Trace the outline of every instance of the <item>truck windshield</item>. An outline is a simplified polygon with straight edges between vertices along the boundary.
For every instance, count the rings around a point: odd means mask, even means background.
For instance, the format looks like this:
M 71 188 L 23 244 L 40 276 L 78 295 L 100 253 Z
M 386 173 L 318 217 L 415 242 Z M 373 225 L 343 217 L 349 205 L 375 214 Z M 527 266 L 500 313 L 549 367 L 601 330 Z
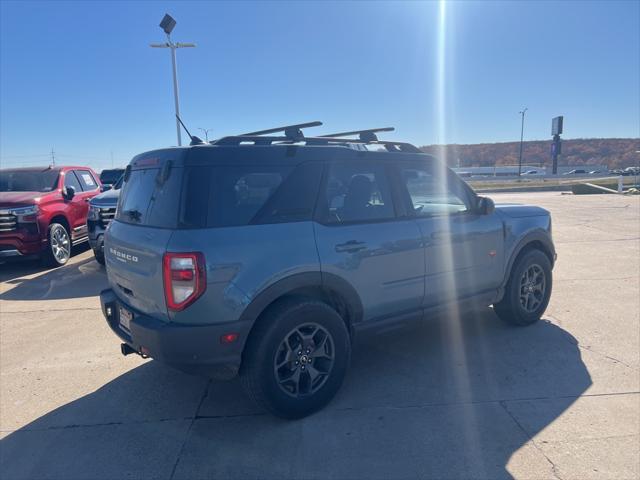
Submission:
M 16 169 L 14 170 L 4 170 L 0 171 L 0 192 L 47 192 L 56 189 L 59 173 L 59 169 L 48 169 L 40 171 L 36 170 L 24 170 Z
M 106 184 L 115 184 L 125 171 L 122 169 L 113 169 L 111 170 L 103 170 L 100 175 L 101 183 Z

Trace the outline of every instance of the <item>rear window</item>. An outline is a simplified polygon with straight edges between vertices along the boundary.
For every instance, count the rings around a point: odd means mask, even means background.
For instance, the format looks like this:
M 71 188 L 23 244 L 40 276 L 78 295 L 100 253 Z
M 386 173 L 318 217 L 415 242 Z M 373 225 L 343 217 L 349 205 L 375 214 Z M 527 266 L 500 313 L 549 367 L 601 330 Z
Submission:
M 296 167 L 254 165 L 190 167 L 185 170 L 183 202 L 181 206 L 179 226 L 185 228 L 222 227 L 272 223 L 292 222 L 309 220 L 312 215 L 322 167 L 316 164 L 307 164 Z
M 131 174 L 124 187 L 120 196 L 117 215 L 117 220 L 130 224 L 164 228 L 175 228 L 177 223 L 177 216 L 181 187 L 181 168 L 170 168 L 168 177 L 162 181 L 160 168 L 152 168 L 150 169 L 132 170 Z

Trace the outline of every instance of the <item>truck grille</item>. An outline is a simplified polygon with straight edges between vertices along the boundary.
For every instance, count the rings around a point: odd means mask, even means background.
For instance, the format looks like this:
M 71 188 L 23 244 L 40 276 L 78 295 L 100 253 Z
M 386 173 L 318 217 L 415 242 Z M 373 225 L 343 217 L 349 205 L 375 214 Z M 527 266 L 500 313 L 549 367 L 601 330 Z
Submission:
M 12 214 L 4 212 L 0 212 L 0 232 L 5 232 L 12 231 L 16 229 L 17 221 L 16 216 Z
M 117 208 L 114 207 L 110 208 L 100 208 L 99 213 L 101 222 L 105 225 L 105 228 L 107 226 L 114 217 L 115 215 L 116 209 Z

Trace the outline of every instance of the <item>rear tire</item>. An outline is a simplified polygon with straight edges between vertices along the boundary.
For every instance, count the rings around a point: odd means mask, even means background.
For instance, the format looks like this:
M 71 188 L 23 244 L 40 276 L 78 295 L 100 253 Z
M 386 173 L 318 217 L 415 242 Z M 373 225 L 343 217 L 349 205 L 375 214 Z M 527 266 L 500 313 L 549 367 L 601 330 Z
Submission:
M 349 334 L 342 318 L 333 308 L 319 301 L 302 298 L 291 298 L 280 302 L 263 314 L 258 321 L 247 342 L 240 374 L 244 388 L 257 404 L 279 417 L 291 419 L 301 418 L 319 410 L 329 403 L 341 386 L 350 360 L 351 348 Z
M 494 305 L 494 310 L 502 320 L 513 325 L 524 326 L 532 324 L 538 321 L 546 309 L 550 298 L 552 287 L 552 275 L 551 264 L 547 256 L 541 250 L 531 250 L 519 257 L 513 267 L 505 289 L 504 298 L 498 303 Z
M 43 257 L 44 264 L 51 267 L 59 267 L 65 265 L 68 261 L 71 255 L 71 246 L 72 248 L 71 238 L 67 230 L 64 225 L 57 223 L 51 223 L 48 228 L 48 238 L 47 247 Z

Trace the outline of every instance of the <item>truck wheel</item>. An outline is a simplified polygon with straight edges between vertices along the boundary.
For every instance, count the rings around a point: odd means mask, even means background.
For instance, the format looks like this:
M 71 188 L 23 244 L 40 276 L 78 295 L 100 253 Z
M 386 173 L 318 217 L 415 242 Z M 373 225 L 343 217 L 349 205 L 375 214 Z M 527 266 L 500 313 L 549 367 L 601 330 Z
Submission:
M 96 260 L 100 265 L 104 266 L 105 264 L 105 260 L 104 253 L 100 251 L 94 251 L 94 255 Z
M 334 309 L 322 302 L 303 298 L 292 298 L 279 303 L 265 313 L 258 321 L 247 342 L 241 370 L 241 379 L 247 393 L 261 406 L 277 416 L 291 419 L 304 417 L 320 409 L 330 402 L 341 386 L 350 360 L 350 338 L 344 321 Z
M 71 241 L 70 236 L 66 229 L 62 224 L 56 223 L 52 223 L 48 229 L 48 240 L 47 249 L 44 256 L 45 263 L 49 266 L 57 267 L 62 266 L 67 263 L 71 255 Z
M 550 261 L 546 255 L 539 250 L 531 250 L 518 259 L 512 269 L 511 274 L 506 286 L 503 299 L 498 303 L 494 305 L 494 310 L 501 319 L 508 323 L 521 326 L 532 324 L 539 320 L 547 307 L 550 298 L 552 287 L 552 273 Z

